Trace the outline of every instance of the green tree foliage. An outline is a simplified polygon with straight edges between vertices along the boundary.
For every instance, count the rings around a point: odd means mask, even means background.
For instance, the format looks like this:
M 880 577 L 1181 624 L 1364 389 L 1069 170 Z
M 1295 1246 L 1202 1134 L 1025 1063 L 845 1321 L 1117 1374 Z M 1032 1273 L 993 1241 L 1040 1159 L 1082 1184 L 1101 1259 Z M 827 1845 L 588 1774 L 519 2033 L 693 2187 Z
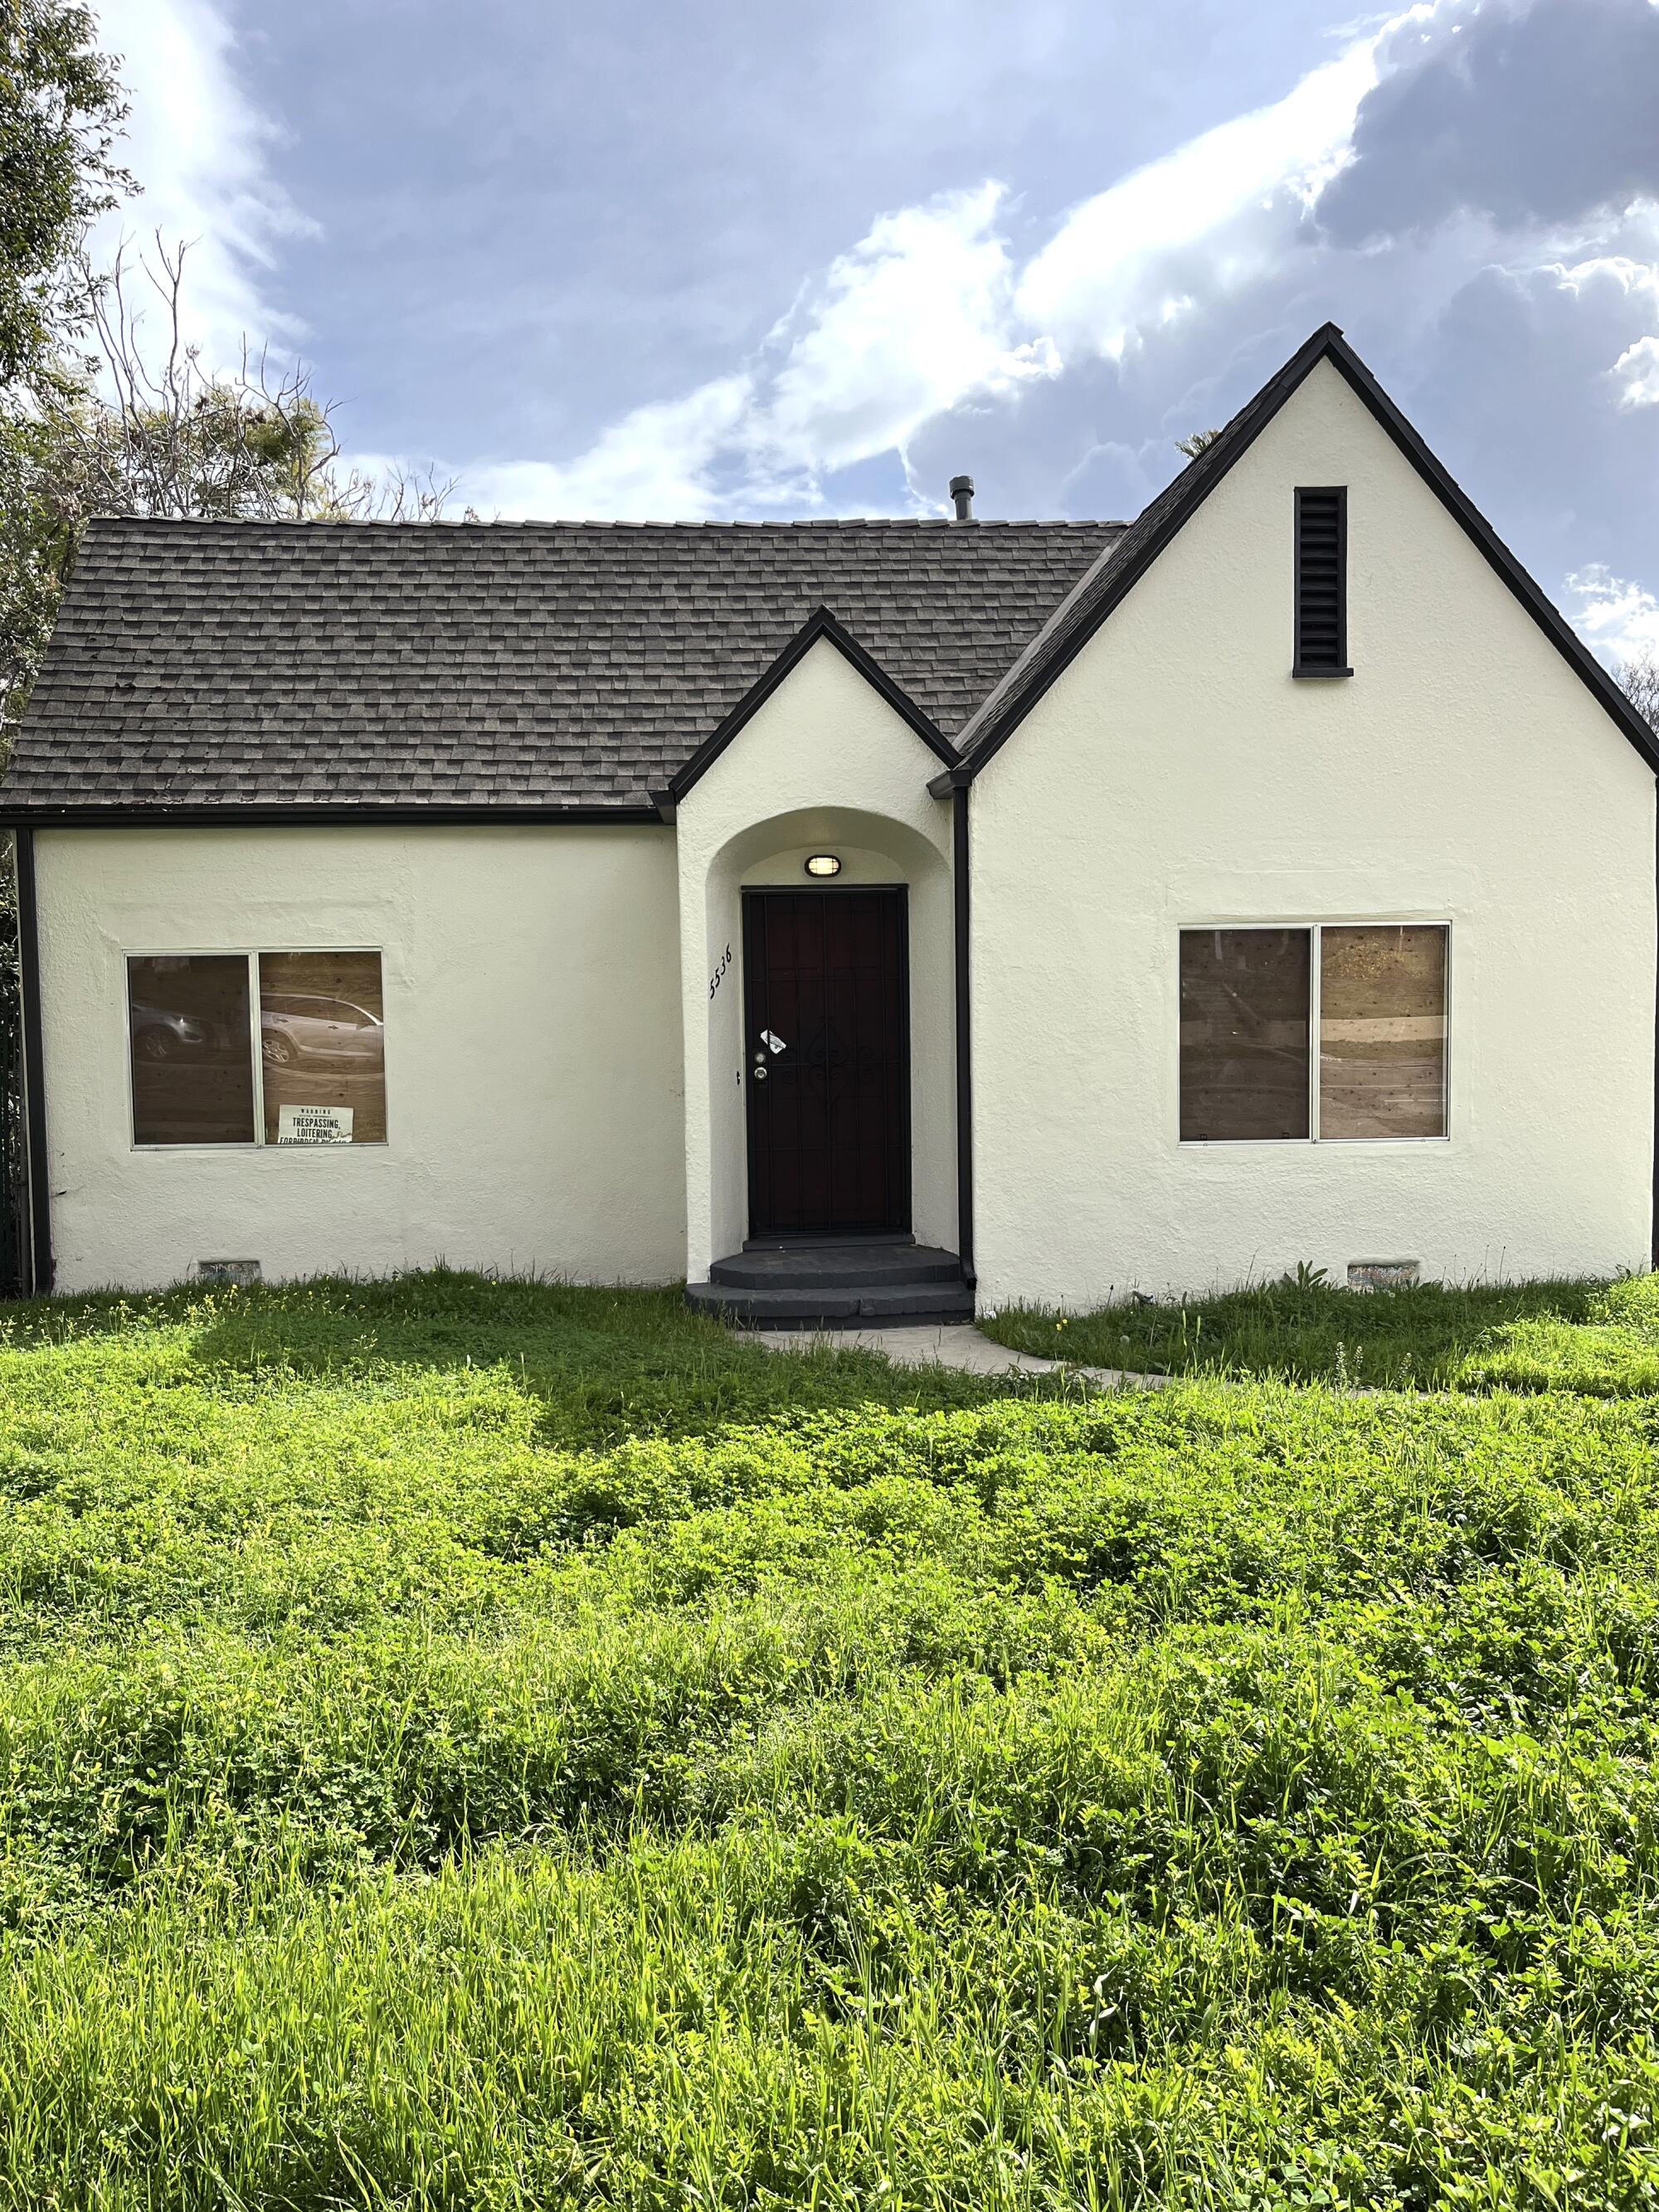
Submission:
M 100 51 L 91 11 L 63 0 L 0 0 L 0 744 L 22 713 L 86 520 L 97 513 L 211 519 L 433 519 L 446 494 L 428 478 L 374 477 L 341 465 L 329 407 L 313 398 L 302 367 L 275 370 L 265 356 L 246 351 L 235 369 L 209 368 L 189 341 L 180 306 L 185 251 L 156 239 L 154 256 L 100 272 L 86 257 L 88 224 L 135 188 L 112 154 L 125 106 L 114 60 Z
M 73 519 L 47 492 L 57 474 L 53 437 L 48 425 L 30 410 L 0 414 L 0 726 L 8 732 L 26 696 L 52 624 L 64 579 L 77 533 Z
M 131 185 L 112 154 L 125 106 L 112 61 L 98 49 L 90 11 L 59 0 L 0 0 L 0 726 L 8 726 L 31 680 L 52 622 L 77 527 L 76 516 L 51 493 L 60 478 L 52 409 L 75 402 L 85 374 L 66 352 L 86 326 L 88 303 L 77 258 L 88 223 Z
M 106 276 L 83 267 L 82 283 L 96 353 L 79 376 L 62 376 L 40 396 L 60 479 L 52 490 L 61 506 L 92 513 L 215 520 L 428 519 L 441 508 L 445 493 L 428 479 L 373 476 L 343 465 L 331 406 L 315 399 L 303 364 L 280 367 L 246 346 L 234 369 L 210 368 L 190 338 L 184 304 L 185 248 L 169 249 L 161 237 L 134 268 L 121 256 Z
M 112 61 L 97 49 L 90 11 L 58 0 L 0 0 L 0 384 L 31 380 L 50 368 L 76 318 L 74 258 L 89 220 L 111 206 L 131 182 L 111 156 L 125 106 Z
M 246 350 L 234 371 L 210 369 L 187 336 L 183 303 L 185 252 L 156 239 L 153 255 L 100 276 L 83 258 L 64 290 L 65 344 L 0 410 L 0 730 L 15 726 L 45 649 L 85 522 L 94 514 L 221 520 L 436 519 L 448 488 L 402 472 L 376 477 L 343 464 L 329 406 L 314 398 L 303 365 L 276 369 L 266 355 Z M 66 334 L 83 331 L 89 352 L 71 352 Z

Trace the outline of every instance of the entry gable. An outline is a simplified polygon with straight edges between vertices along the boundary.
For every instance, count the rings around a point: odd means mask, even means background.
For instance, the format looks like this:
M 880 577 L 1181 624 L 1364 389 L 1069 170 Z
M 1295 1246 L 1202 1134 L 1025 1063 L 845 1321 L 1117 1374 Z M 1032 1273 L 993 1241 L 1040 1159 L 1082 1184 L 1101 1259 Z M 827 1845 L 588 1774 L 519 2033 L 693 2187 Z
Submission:
M 1649 768 L 1659 770 L 1659 743 L 1647 722 L 1436 457 L 1333 323 L 1316 331 L 1095 563 L 958 735 L 960 763 L 933 783 L 935 792 L 970 781 L 1004 743 L 1319 365 L 1327 362 L 1337 371 L 1504 585 L 1595 696 Z
M 660 811 L 666 814 L 682 800 L 762 707 L 817 643 L 829 642 L 948 767 L 956 766 L 957 752 L 925 714 L 825 606 L 818 607 L 753 686 L 725 716 L 659 794 L 653 793 Z

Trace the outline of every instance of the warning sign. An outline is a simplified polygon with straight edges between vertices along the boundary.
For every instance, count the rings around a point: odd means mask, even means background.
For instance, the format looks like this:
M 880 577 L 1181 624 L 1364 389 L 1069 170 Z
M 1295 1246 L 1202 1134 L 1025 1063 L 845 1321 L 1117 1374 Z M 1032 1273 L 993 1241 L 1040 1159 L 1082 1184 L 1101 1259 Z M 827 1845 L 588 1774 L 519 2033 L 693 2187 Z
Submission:
M 307 1104 L 299 1105 L 278 1104 L 277 1144 L 349 1144 L 352 1140 L 354 1109 L 347 1107 Z

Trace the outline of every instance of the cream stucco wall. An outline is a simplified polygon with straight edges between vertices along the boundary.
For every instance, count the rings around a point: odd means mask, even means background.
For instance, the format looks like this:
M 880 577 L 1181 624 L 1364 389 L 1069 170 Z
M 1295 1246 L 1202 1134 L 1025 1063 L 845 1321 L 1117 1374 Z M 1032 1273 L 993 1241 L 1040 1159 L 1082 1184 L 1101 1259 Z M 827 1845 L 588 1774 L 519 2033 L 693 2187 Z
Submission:
M 154 1286 L 185 1276 L 202 1257 L 258 1258 L 268 1279 L 343 1268 L 369 1274 L 431 1262 L 546 1272 L 585 1281 L 661 1282 L 678 1275 L 684 1252 L 680 1043 L 673 834 L 649 828 L 387 828 L 58 831 L 37 835 L 44 1048 L 53 1226 L 58 1287 Z M 331 947 L 382 949 L 389 1138 L 384 1146 L 134 1149 L 129 1114 L 123 963 L 126 951 Z
M 1133 1287 L 1200 1289 L 1275 1273 L 1304 1259 L 1341 1276 L 1351 1258 L 1415 1258 L 1442 1279 L 1618 1270 L 1647 1264 L 1653 1111 L 1655 805 L 1652 775 L 1328 363 L 1313 374 L 981 773 L 971 795 L 976 1246 L 982 1304 L 1025 1298 L 1085 1304 Z M 1184 1146 L 1177 1141 L 1177 933 L 1185 924 L 1439 919 L 1452 924 L 1449 1141 Z M 1293 486 L 1348 484 L 1350 680 L 1291 679 Z
M 748 1231 L 740 888 L 769 882 L 803 888 L 805 853 L 829 847 L 847 863 L 841 882 L 905 884 L 909 904 L 913 1225 L 919 1242 L 952 1246 L 956 1237 L 952 928 L 949 807 L 928 796 L 925 785 L 940 763 L 908 726 L 827 639 L 805 654 L 693 787 L 678 810 L 680 927 L 686 1085 L 687 1278 L 703 1280 L 712 1261 L 739 1248 Z M 729 945 L 732 961 L 710 992 Z

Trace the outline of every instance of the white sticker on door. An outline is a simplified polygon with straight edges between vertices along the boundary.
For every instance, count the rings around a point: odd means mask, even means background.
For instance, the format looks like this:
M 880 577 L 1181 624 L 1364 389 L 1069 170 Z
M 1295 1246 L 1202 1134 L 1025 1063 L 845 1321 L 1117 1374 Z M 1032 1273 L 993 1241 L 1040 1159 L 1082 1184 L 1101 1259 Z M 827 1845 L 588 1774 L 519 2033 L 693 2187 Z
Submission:
M 775 1056 L 786 1048 L 786 1042 L 768 1029 L 762 1031 L 762 1041 Z

